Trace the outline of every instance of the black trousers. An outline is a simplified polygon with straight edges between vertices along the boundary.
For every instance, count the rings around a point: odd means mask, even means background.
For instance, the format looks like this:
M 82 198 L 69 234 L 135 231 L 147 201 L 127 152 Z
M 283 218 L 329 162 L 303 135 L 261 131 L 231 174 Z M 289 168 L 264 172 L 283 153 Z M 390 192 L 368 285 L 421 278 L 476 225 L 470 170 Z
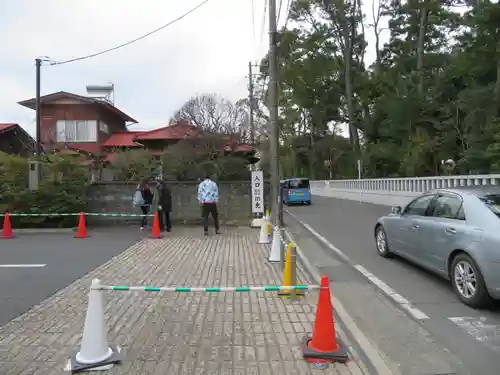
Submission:
M 172 227 L 170 216 L 170 212 L 162 210 L 158 210 L 159 223 L 161 231 L 164 231 L 165 229 L 168 231 L 170 231 Z
M 144 206 L 142 206 L 140 207 L 143 215 L 148 215 L 149 213 L 150 206 L 148 205 Z M 145 227 L 147 224 L 147 216 L 143 216 L 141 220 L 141 227 Z
M 218 215 L 217 204 L 215 203 L 204 203 L 206 204 L 202 204 L 202 216 L 203 220 L 204 232 L 208 232 L 208 221 L 209 215 L 211 215 L 214 221 L 214 226 L 216 231 L 220 230 L 219 229 L 219 224 Z

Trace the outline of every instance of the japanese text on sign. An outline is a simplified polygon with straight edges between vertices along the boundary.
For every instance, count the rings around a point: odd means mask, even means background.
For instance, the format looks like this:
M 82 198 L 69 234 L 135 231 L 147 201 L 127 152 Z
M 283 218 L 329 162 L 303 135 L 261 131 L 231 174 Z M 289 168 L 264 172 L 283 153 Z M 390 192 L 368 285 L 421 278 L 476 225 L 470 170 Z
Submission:
M 252 213 L 264 213 L 264 188 L 263 171 L 252 171 L 251 175 L 252 203 Z

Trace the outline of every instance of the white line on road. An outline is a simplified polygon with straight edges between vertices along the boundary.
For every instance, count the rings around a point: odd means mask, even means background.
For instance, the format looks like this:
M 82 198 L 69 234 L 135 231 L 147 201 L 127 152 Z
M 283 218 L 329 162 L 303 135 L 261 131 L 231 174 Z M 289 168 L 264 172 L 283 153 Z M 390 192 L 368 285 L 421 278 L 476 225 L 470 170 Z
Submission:
M 354 264 L 346 254 L 336 247 L 325 238 L 317 232 L 309 225 L 305 223 L 295 215 L 286 210 L 284 210 L 302 225 L 321 242 L 337 254 L 339 257 L 352 266 L 374 285 L 390 298 L 402 307 L 402 309 L 412 315 L 415 319 L 420 320 L 429 319 L 429 317 L 422 311 L 414 306 L 405 298 L 385 283 L 370 272 L 363 266 L 358 264 Z
M 400 305 L 401 307 L 415 318 L 419 320 L 430 319 L 427 315 L 419 309 L 415 307 L 405 298 L 381 280 L 371 273 L 363 266 L 358 264 L 353 267 L 360 272 L 364 276 L 373 284 L 377 287 L 390 298 Z
M 337 254 L 340 258 L 349 263 L 352 263 L 351 259 L 344 253 L 341 250 L 337 248 L 332 244 L 324 237 L 314 230 L 312 227 L 305 223 L 299 220 L 300 223 L 315 236 L 325 245 L 328 247 Z
M 39 268 L 44 267 L 47 265 L 45 264 L 0 264 L 0 268 Z

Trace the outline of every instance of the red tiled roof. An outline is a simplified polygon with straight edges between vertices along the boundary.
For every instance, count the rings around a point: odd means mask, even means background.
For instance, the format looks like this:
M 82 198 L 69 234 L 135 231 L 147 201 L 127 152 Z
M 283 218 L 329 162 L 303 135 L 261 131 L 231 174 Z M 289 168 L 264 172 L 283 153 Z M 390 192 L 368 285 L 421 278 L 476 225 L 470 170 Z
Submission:
M 137 141 L 146 140 L 178 140 L 198 134 L 197 127 L 184 122 L 179 123 L 175 124 L 142 133 L 135 138 Z
M 117 132 L 112 134 L 102 145 L 104 147 L 141 147 L 141 145 L 133 141 L 138 135 L 144 132 L 128 131 L 130 132 Z
M 137 123 L 137 121 L 110 103 L 105 100 L 101 99 L 83 96 L 63 91 L 58 92 L 42 96 L 41 97 L 41 104 L 49 103 L 64 98 L 70 98 L 91 104 L 94 104 L 114 113 L 119 116 L 123 120 L 128 122 Z M 17 103 L 25 107 L 35 110 L 36 106 L 36 102 L 35 97 L 31 99 L 25 100 Z
M 6 130 L 13 127 L 19 126 L 18 124 L 12 123 L 1 123 L 0 126 L 0 131 Z

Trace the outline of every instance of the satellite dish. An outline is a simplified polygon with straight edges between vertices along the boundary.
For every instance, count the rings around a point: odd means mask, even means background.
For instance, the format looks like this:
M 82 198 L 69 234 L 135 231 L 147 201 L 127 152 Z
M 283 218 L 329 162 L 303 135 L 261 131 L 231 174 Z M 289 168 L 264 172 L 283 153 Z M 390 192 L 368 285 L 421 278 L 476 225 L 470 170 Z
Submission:
M 86 89 L 88 95 L 94 98 L 100 99 L 104 99 L 112 104 L 114 104 L 114 85 L 115 84 L 112 83 L 105 85 L 88 85 L 87 84 Z

